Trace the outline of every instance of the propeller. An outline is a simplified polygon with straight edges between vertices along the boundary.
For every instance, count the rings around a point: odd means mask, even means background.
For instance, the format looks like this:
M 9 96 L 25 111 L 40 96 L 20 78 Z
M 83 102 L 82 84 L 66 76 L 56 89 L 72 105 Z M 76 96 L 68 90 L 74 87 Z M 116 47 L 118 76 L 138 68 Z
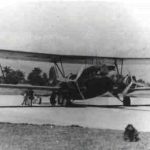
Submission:
M 123 90 L 122 95 L 125 96 L 126 96 L 128 92 L 131 88 L 131 87 L 133 84 L 132 80 L 129 85 Z
M 126 87 L 123 91 L 122 93 L 124 97 L 125 95 L 126 97 L 126 95 L 131 88 L 135 88 L 136 86 L 140 86 L 142 85 L 137 82 L 135 77 L 130 74 L 130 71 L 129 74 L 126 75 L 125 78 L 124 82 L 127 86 Z
M 51 66 L 50 70 L 49 71 L 49 84 L 53 86 L 57 84 L 58 80 L 57 81 L 58 77 L 58 73 L 56 68 L 54 67 L 56 66 Z

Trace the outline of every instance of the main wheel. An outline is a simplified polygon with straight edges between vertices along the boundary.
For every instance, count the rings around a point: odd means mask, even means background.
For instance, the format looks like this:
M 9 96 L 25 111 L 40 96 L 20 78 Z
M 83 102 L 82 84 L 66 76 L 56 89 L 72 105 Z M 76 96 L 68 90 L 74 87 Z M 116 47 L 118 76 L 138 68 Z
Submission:
M 129 96 L 125 96 L 123 99 L 123 105 L 126 106 L 131 106 L 131 100 Z

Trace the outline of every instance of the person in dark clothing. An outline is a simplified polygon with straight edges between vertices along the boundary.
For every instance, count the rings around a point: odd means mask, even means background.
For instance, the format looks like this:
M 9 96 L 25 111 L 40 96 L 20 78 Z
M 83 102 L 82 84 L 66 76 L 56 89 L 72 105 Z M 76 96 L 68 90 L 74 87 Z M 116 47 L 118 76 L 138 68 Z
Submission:
M 128 124 L 126 128 L 125 127 L 124 135 L 123 136 L 125 141 L 134 142 L 136 142 L 140 140 L 138 131 L 134 128 L 132 124 Z
M 50 98 L 50 104 L 53 106 L 55 106 L 56 102 L 56 95 L 53 91 Z
M 28 89 L 28 98 L 30 101 L 30 106 L 32 106 L 32 102 L 34 98 L 34 92 L 31 88 L 29 91 Z

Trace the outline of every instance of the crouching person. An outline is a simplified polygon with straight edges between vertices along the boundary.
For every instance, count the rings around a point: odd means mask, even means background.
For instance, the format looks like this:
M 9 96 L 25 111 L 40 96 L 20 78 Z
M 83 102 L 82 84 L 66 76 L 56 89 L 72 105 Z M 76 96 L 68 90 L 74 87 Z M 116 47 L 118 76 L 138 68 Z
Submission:
M 128 124 L 126 128 L 125 129 L 123 137 L 125 141 L 134 142 L 136 142 L 140 140 L 139 136 L 139 132 L 134 128 L 132 124 Z
M 37 95 L 34 95 L 34 98 L 33 103 L 37 104 L 41 104 L 42 103 L 42 99 L 41 96 Z

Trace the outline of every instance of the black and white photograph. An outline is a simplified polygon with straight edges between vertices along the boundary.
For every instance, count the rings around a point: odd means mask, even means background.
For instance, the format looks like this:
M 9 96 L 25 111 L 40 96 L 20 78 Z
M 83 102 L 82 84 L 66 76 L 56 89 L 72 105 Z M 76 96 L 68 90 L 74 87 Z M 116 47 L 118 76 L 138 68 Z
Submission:
M 1 0 L 0 3 L 0 150 L 150 150 L 150 1 L 146 0 L 69 0 Z

